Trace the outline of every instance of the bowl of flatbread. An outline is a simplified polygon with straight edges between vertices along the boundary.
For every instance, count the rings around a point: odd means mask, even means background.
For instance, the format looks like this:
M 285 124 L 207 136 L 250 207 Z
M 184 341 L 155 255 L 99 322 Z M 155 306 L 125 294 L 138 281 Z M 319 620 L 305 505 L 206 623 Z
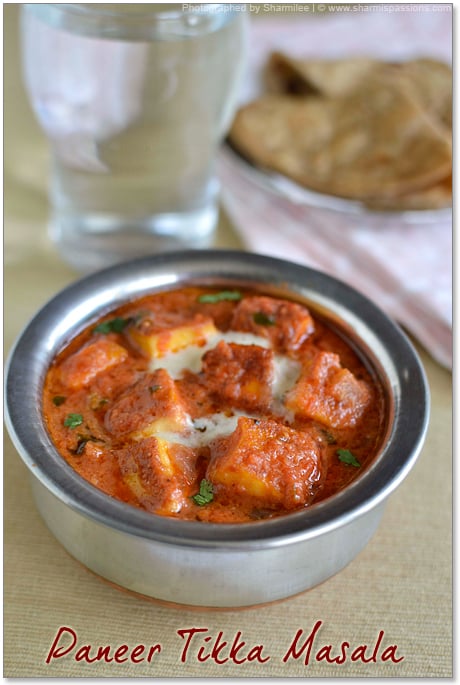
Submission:
M 303 194 L 306 203 L 343 210 L 394 213 L 405 212 L 421 214 L 449 209 L 452 204 L 452 71 L 450 66 L 430 57 L 418 57 L 402 62 L 386 62 L 370 57 L 353 57 L 336 60 L 302 59 L 274 51 L 267 60 L 263 74 L 264 92 L 257 98 L 241 106 L 235 116 L 228 139 L 232 152 L 278 189 L 289 190 L 299 198 Z

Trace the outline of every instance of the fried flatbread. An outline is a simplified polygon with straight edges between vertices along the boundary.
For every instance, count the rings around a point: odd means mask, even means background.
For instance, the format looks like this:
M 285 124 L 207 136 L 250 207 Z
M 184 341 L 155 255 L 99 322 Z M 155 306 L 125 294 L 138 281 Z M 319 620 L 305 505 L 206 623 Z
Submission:
M 403 64 L 400 68 L 401 75 L 408 80 L 421 107 L 432 116 L 441 122 L 450 130 L 452 123 L 452 70 L 450 66 L 434 59 L 420 58 Z
M 452 177 L 450 176 L 436 184 L 405 195 L 397 196 L 389 198 L 370 198 L 366 200 L 366 206 L 371 209 L 385 211 L 415 211 L 433 209 L 442 209 L 450 206 L 452 202 Z
M 265 81 L 269 92 L 296 95 L 321 95 L 327 97 L 343 96 L 355 90 L 361 82 L 372 77 L 378 78 L 382 75 L 389 79 L 393 76 L 398 79 L 405 78 L 413 93 L 422 108 L 448 126 L 452 124 L 452 70 L 450 66 L 432 58 L 419 58 L 403 62 L 386 62 L 366 57 L 352 57 L 339 60 L 317 60 L 293 58 L 281 52 L 273 52 L 269 57 L 265 70 Z
M 230 140 L 239 151 L 258 165 L 280 172 L 305 187 L 325 193 L 354 199 L 381 198 L 385 201 L 392 197 L 414 192 L 440 182 L 448 176 L 451 170 L 451 145 L 447 139 L 404 91 L 402 86 L 395 80 L 370 78 L 360 81 L 360 87 L 345 96 L 330 98 L 317 97 L 297 98 L 280 95 L 267 95 L 241 109 L 237 114 L 230 133 Z
M 265 70 L 265 80 L 268 92 L 295 95 L 322 95 L 328 97 L 342 96 L 354 90 L 358 84 L 372 72 L 381 67 L 381 63 L 374 59 L 363 57 L 349 58 L 341 60 L 310 60 L 293 58 L 280 52 L 273 52 L 269 57 Z

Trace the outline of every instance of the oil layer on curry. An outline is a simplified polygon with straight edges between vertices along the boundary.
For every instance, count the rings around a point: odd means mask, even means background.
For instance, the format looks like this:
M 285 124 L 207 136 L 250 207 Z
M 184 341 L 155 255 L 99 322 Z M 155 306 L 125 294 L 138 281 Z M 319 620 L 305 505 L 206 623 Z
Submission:
M 44 412 L 49 432 L 62 457 L 85 479 L 109 495 L 158 515 L 219 523 L 245 522 L 284 514 L 308 506 L 337 492 L 354 479 L 374 456 L 381 440 L 384 421 L 384 400 L 379 384 L 347 342 L 301 303 L 252 292 L 191 287 L 142 297 L 119 308 L 80 334 L 57 356 L 47 373 L 44 390 Z

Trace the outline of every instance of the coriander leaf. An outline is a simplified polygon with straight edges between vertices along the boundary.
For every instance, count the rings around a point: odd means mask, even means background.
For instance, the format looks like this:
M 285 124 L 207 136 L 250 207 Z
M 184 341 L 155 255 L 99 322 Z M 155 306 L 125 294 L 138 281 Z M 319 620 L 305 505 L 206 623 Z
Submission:
M 191 498 L 198 506 L 203 506 L 209 503 L 213 500 L 213 487 L 211 482 L 206 480 L 207 479 L 202 479 L 200 485 L 199 493 L 198 493 Z
M 75 428 L 83 423 L 83 418 L 81 414 L 71 413 L 69 414 L 68 414 L 64 421 L 64 426 L 71 428 Z
M 93 395 L 89 397 L 89 407 L 94 411 L 96 411 L 100 409 L 105 405 L 109 403 L 109 400 L 106 398 L 102 398 L 96 394 Z
M 152 385 L 148 387 L 149 392 L 152 394 L 159 390 L 161 387 L 161 385 Z
M 321 429 L 321 433 L 322 433 L 325 439 L 328 444 L 332 445 L 337 443 L 337 441 L 331 432 L 330 432 L 326 429 Z
M 58 407 L 59 406 L 60 406 L 66 401 L 66 397 L 62 396 L 54 396 L 52 400 L 54 405 Z
M 350 465 L 356 467 L 360 467 L 361 465 L 360 463 L 352 452 L 346 449 L 338 449 L 336 452 L 340 461 L 347 465 Z
M 111 332 L 118 333 L 122 332 L 128 324 L 132 323 L 133 319 L 131 317 L 126 319 L 119 317 L 114 317 L 116 318 L 106 321 L 102 322 L 96 326 L 93 330 L 94 333 L 98 333 L 107 334 Z
M 92 435 L 86 436 L 79 433 L 77 444 L 75 450 L 70 450 L 73 454 L 77 455 L 81 455 L 83 452 L 85 447 L 88 442 L 101 442 L 101 440 Z
M 83 454 L 82 453 L 87 443 L 88 442 L 89 442 L 91 438 L 81 435 L 79 435 L 76 448 L 70 451 L 74 454 L 77 455 Z
M 253 319 L 255 323 L 259 325 L 268 326 L 275 325 L 275 320 L 271 317 L 267 315 L 263 312 L 255 312 L 253 315 Z
M 222 301 L 236 301 L 241 299 L 243 297 L 239 291 L 222 291 L 217 293 L 203 294 L 197 297 L 198 302 L 203 303 L 216 303 Z

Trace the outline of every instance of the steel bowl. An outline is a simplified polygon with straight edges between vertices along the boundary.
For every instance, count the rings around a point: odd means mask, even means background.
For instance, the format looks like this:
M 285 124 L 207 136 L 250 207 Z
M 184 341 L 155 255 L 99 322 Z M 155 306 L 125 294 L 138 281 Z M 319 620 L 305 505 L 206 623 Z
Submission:
M 204 607 L 242 607 L 279 600 L 311 588 L 344 568 L 363 548 L 377 529 L 387 499 L 410 471 L 422 447 L 428 422 L 429 396 L 424 372 L 415 350 L 398 326 L 369 300 L 340 281 L 312 269 L 259 255 L 235 251 L 206 250 L 164 254 L 121 264 L 89 276 L 69 286 L 44 306 L 24 329 L 9 357 L 6 374 L 6 421 L 12 440 L 31 474 L 32 489 L 38 510 L 51 531 L 68 552 L 98 575 L 131 591 L 172 603 Z M 79 332 L 103 314 L 127 301 L 145 294 L 192 284 L 254 288 L 269 294 L 293 297 L 330 322 L 353 346 L 381 381 L 386 401 L 386 428 L 382 446 L 364 472 L 343 491 L 306 509 L 277 518 L 242 524 L 214 524 L 179 520 L 154 515 L 111 498 L 81 478 L 57 452 L 44 425 L 42 413 L 42 389 L 46 371 L 54 355 Z

